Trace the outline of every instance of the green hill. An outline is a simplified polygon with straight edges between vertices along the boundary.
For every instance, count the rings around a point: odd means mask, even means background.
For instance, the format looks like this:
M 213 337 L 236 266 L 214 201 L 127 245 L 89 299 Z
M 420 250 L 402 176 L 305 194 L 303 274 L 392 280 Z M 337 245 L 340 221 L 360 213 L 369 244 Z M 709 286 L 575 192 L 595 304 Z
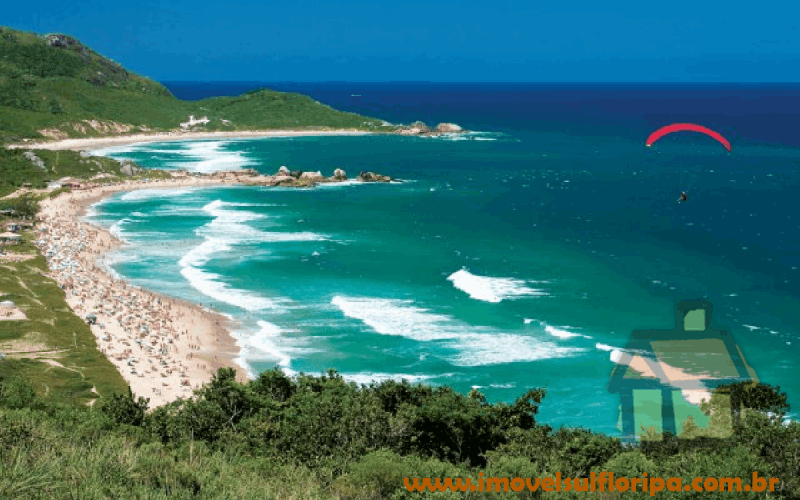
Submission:
M 335 110 L 304 95 L 262 89 L 235 97 L 224 97 L 193 101 L 180 101 L 163 85 L 148 78 L 137 75 L 92 50 L 73 37 L 61 34 L 41 35 L 0 27 L 0 142 L 12 142 L 27 138 L 85 137 L 158 131 L 175 130 L 192 115 L 198 118 L 207 117 L 209 122 L 195 127 L 204 130 L 233 130 L 324 127 L 375 130 L 380 127 L 380 120 Z

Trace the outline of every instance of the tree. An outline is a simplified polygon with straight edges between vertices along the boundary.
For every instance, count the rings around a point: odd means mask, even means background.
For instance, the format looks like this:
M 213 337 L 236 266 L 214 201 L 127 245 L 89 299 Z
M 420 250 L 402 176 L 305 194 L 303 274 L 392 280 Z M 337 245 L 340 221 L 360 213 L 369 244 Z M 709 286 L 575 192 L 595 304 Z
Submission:
M 726 386 L 730 391 L 731 414 L 735 431 L 741 426 L 741 417 L 744 410 L 751 410 L 759 412 L 779 421 L 786 415 L 790 408 L 786 392 L 780 392 L 780 387 L 774 387 L 767 384 L 747 382 L 740 382 Z

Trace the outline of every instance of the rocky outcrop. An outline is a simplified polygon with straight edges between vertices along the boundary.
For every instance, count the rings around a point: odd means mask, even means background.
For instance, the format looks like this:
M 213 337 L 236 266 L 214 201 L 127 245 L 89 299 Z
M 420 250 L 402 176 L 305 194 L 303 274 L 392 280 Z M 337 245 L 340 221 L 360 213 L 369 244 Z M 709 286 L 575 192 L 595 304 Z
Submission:
M 240 169 L 236 170 L 232 170 L 227 172 L 229 173 L 236 176 L 256 176 L 260 175 L 259 172 L 254 169 Z
M 141 173 L 143 170 L 134 163 L 129 160 L 122 160 L 121 165 L 120 171 L 123 175 L 130 176 L 137 175 Z
M 43 160 L 37 156 L 31 151 L 27 151 L 22 155 L 27 159 L 32 162 L 35 166 L 41 170 L 46 171 L 47 169 L 45 164 Z
M 378 174 L 371 172 L 361 172 L 355 181 L 362 182 L 391 182 L 395 180 L 388 176 Z
M 57 47 L 66 48 L 68 47 L 80 50 L 84 47 L 74 38 L 66 35 L 58 34 L 50 34 L 45 37 L 45 39 L 48 45 L 52 47 Z
M 299 178 L 303 180 L 314 181 L 320 181 L 325 179 L 321 172 L 317 171 L 318 172 L 303 172 L 300 176 Z
M 397 132 L 402 135 L 421 135 L 426 134 L 430 132 L 430 128 L 424 123 L 420 121 L 416 121 L 407 128 L 402 128 Z
M 396 133 L 403 135 L 426 136 L 439 136 L 444 134 L 461 133 L 466 132 L 463 128 L 456 124 L 452 123 L 441 123 L 434 129 L 429 128 L 426 124 L 420 121 L 418 121 L 408 126 L 402 126 L 396 129 Z
M 294 177 L 287 175 L 280 175 L 272 177 L 273 185 L 283 186 L 288 185 L 292 185 L 297 181 Z
M 436 128 L 437 132 L 447 133 L 451 133 L 462 132 L 463 130 L 461 126 L 451 123 L 440 123 Z
M 281 166 L 278 171 L 278 175 L 290 175 L 290 173 L 289 169 L 285 166 Z
M 308 187 L 323 183 L 333 183 L 345 181 L 347 177 L 345 171 L 341 169 L 336 169 L 332 177 L 324 177 L 321 172 L 312 172 L 292 171 L 282 169 L 275 175 L 250 175 L 251 170 L 228 171 L 224 180 L 230 180 L 234 182 L 250 185 L 263 186 Z M 361 172 L 356 180 L 360 182 L 402 182 L 387 176 L 370 172 Z

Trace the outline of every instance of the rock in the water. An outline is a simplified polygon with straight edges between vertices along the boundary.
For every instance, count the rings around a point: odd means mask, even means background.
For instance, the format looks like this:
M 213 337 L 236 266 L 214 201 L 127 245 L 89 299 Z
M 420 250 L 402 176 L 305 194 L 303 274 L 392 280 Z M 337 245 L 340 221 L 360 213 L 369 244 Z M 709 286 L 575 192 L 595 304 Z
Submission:
M 464 129 L 458 125 L 451 123 L 440 123 L 437 127 L 437 131 L 446 133 L 451 132 L 460 132 Z
M 360 182 L 390 182 L 394 180 L 391 177 L 373 173 L 374 172 L 361 172 L 356 180 Z
M 304 179 L 314 181 L 316 181 L 324 179 L 324 176 L 319 171 L 317 172 L 303 172 L 300 177 L 300 179 Z
M 290 175 L 290 173 L 289 169 L 285 166 L 281 166 L 278 171 L 278 175 Z
M 292 171 L 288 174 L 291 176 L 297 179 L 299 179 L 301 176 L 303 172 L 301 171 Z
M 346 180 L 347 178 L 346 173 L 344 170 L 336 168 L 334 172 L 334 179 L 339 180 Z

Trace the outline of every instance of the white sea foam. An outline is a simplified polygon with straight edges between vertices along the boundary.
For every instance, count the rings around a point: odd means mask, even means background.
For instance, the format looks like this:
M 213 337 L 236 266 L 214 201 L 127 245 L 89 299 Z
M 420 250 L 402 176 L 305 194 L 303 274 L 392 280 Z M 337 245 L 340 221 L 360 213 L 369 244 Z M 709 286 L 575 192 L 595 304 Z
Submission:
M 469 140 L 469 138 L 463 135 L 456 134 L 452 133 L 454 134 L 445 134 L 440 137 L 445 140 L 456 141 L 462 141 Z
M 257 332 L 249 334 L 242 332 L 236 333 L 237 343 L 241 347 L 240 356 L 237 360 L 239 364 L 246 367 L 251 379 L 256 376 L 248 362 L 253 361 L 274 361 L 286 375 L 292 377 L 299 373 L 291 369 L 291 362 L 294 357 L 306 356 L 311 353 L 320 352 L 320 349 L 310 348 L 305 345 L 309 340 L 301 337 L 291 337 L 286 334 L 292 332 L 268 321 L 260 320 L 256 322 L 259 328 Z M 316 375 L 324 375 L 320 373 Z
M 244 309 L 250 311 L 258 311 L 268 309 L 277 309 L 279 301 L 278 301 L 256 295 L 250 292 L 234 288 L 225 283 L 220 280 L 221 276 L 217 274 L 208 272 L 191 266 L 184 266 L 181 270 L 181 274 L 186 278 L 190 285 L 205 295 L 218 301 L 227 303 Z
M 278 308 L 279 304 L 285 303 L 286 299 L 272 299 L 260 296 L 248 291 L 236 289 L 221 281 L 221 276 L 201 269 L 206 264 L 220 254 L 232 251 L 236 245 L 254 241 L 263 241 L 271 236 L 243 223 L 264 217 L 260 214 L 247 211 L 225 209 L 232 204 L 220 200 L 216 200 L 204 206 L 203 211 L 214 217 L 212 221 L 197 230 L 196 233 L 204 237 L 204 241 L 185 254 L 179 262 L 181 273 L 195 289 L 212 298 L 250 311 L 256 311 Z
M 570 327 L 562 327 L 558 328 L 550 325 L 545 325 L 545 331 L 549 334 L 557 338 L 566 339 L 578 337 L 584 337 L 584 335 L 577 333 L 571 332 L 565 329 Z
M 512 388 L 516 387 L 516 384 L 512 383 L 501 384 L 497 383 L 494 383 L 489 385 L 489 387 L 494 388 Z
M 180 142 L 181 149 L 170 153 L 180 155 L 181 161 L 173 162 L 169 166 L 205 173 L 226 170 L 234 170 L 244 168 L 256 164 L 252 160 L 248 159 L 242 151 L 227 151 L 223 148 L 232 141 L 216 141 L 198 141 Z
M 125 145 L 123 146 L 114 146 L 95 149 L 87 152 L 92 156 L 108 157 L 111 156 L 118 159 L 132 159 L 129 154 L 140 150 L 142 146 L 130 145 Z
M 326 236 L 311 232 L 262 232 L 262 236 L 260 241 L 269 242 L 279 242 L 302 241 L 322 241 L 330 239 Z
M 337 296 L 332 299 L 331 303 L 338 308 L 346 316 L 360 320 L 379 334 L 401 336 L 422 342 L 457 338 L 462 334 L 461 325 L 457 325 L 449 316 L 432 313 L 427 310 L 413 305 L 413 301 L 405 300 L 370 298 L 360 298 Z
M 111 156 L 118 159 L 134 159 L 129 153 L 143 153 L 149 155 L 167 155 L 176 160 L 168 163 L 170 167 L 178 168 L 207 173 L 216 171 L 241 169 L 256 163 L 247 157 L 243 151 L 227 151 L 224 147 L 234 141 L 222 140 L 211 140 L 209 141 L 182 141 L 170 143 L 174 148 L 168 149 L 158 149 L 159 145 L 163 148 L 164 143 L 155 143 L 103 148 L 91 151 L 94 156 Z
M 291 358 L 288 353 L 281 351 L 277 345 L 281 339 L 283 332 L 280 327 L 267 321 L 259 320 L 257 323 L 260 328 L 258 332 L 247 338 L 248 355 L 248 359 L 275 359 L 281 368 L 289 368 L 291 362 Z
M 389 380 L 393 380 L 399 382 L 405 379 L 412 384 L 415 383 L 440 377 L 442 375 L 427 375 L 415 374 L 393 373 L 360 372 L 362 373 L 349 374 L 345 373 L 341 374 L 344 379 L 349 382 L 354 382 L 359 385 L 368 385 L 373 382 L 380 383 Z
M 742 326 L 749 329 L 750 331 L 757 330 L 761 329 L 761 327 L 744 324 Z
M 595 347 L 600 350 L 612 352 L 616 350 L 621 352 L 621 349 L 620 349 L 606 344 L 600 343 L 596 343 Z
M 524 324 L 529 324 L 537 320 L 526 318 L 524 318 Z
M 623 351 L 622 351 L 618 349 L 612 349 L 610 354 L 610 358 L 611 362 L 617 364 L 623 361 Z
M 153 210 L 149 211 L 149 215 L 154 217 L 158 216 L 173 217 L 188 217 L 195 216 L 201 213 L 202 209 L 200 208 L 184 206 L 169 205 L 168 208 L 160 210 Z
M 447 278 L 458 289 L 465 292 L 473 299 L 494 303 L 498 303 L 504 300 L 510 300 L 522 298 L 549 295 L 544 290 L 530 288 L 527 284 L 532 282 L 513 278 L 485 277 L 472 274 L 464 268 L 454 273 Z
M 470 131 L 466 132 L 449 132 L 438 135 L 422 136 L 418 136 L 422 139 L 428 139 L 452 141 L 467 141 L 471 140 L 480 141 L 496 141 L 497 137 L 485 137 L 486 135 L 497 136 L 497 132 L 481 132 Z
M 450 363 L 456 366 L 478 366 L 530 361 L 560 357 L 568 357 L 586 350 L 583 349 L 560 347 L 555 344 L 524 335 L 506 333 L 485 327 L 477 327 L 463 323 L 447 315 L 437 314 L 415 305 L 413 301 L 407 300 L 335 296 L 330 302 L 347 316 L 357 319 L 379 334 L 393 336 L 399 336 L 421 342 L 440 341 L 443 347 L 455 350 L 458 353 L 448 359 Z
M 490 334 L 472 334 L 464 335 L 448 347 L 461 349 L 460 354 L 450 361 L 457 366 L 470 367 L 519 362 L 526 362 L 557 358 L 571 357 L 576 354 L 586 352 L 586 349 L 561 347 L 549 342 L 539 340 L 533 337 L 511 334 L 488 333 Z
M 237 339 L 237 345 L 241 348 L 236 362 L 247 370 L 250 379 L 257 378 L 256 374 L 249 362 L 254 360 L 265 361 L 274 361 L 288 377 L 296 374 L 290 367 L 291 357 L 287 349 L 283 346 L 278 345 L 283 343 L 281 336 L 283 332 L 279 326 L 260 319 L 257 323 L 259 330 L 255 334 L 247 335 L 241 332 L 235 332 L 234 335 Z
M 109 202 L 109 198 L 105 198 L 105 199 L 98 201 L 94 203 L 89 206 L 85 215 L 86 218 L 96 218 L 99 214 L 99 208 L 103 205 Z
M 352 179 L 336 182 L 318 183 L 314 188 L 321 189 L 325 189 L 346 187 L 357 186 L 365 186 L 369 184 Z M 388 184 L 394 184 L 393 182 Z
M 145 189 L 133 191 L 126 193 L 119 198 L 120 201 L 142 201 L 159 198 L 173 198 L 194 192 L 196 189 L 184 188 L 167 188 L 161 189 L 156 188 L 152 189 Z
M 117 238 L 123 241 L 127 242 L 126 238 L 123 235 L 124 230 L 123 229 L 123 225 L 132 222 L 132 219 L 127 218 L 123 218 L 115 223 L 109 228 L 109 232 Z

